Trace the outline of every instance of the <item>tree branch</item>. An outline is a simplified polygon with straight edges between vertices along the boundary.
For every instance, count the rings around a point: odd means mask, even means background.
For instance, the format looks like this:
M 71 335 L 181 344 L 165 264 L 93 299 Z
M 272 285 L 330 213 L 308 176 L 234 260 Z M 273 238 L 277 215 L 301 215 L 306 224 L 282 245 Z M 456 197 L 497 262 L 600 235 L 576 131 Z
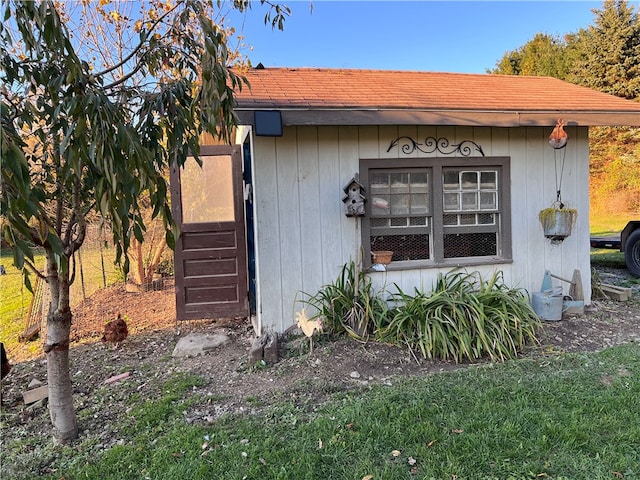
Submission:
M 25 258 L 24 263 L 35 275 L 43 280 L 47 279 L 46 275 L 42 274 L 33 264 L 29 259 Z
M 138 45 L 122 60 L 116 64 L 100 72 L 94 74 L 95 77 L 103 76 L 123 66 L 137 54 L 143 47 L 147 42 L 148 36 L 144 40 L 140 41 Z M 184 3 L 184 0 L 179 0 L 176 5 L 162 15 L 154 22 L 152 24 L 148 31 L 148 35 L 149 34 L 171 13 Z

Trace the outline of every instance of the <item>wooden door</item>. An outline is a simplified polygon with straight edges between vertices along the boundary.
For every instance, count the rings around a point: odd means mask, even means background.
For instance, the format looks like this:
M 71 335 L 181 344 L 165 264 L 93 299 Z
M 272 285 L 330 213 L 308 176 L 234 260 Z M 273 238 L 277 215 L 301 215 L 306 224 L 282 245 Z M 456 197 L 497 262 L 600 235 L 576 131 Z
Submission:
M 221 146 L 201 146 L 200 157 L 203 163 L 202 169 L 192 157 L 188 159 L 183 169 L 174 168 L 170 174 L 173 194 L 172 205 L 174 217 L 180 229 L 175 251 L 176 307 L 178 320 L 208 318 L 243 317 L 248 315 L 247 273 L 242 171 L 242 160 L 239 146 Z

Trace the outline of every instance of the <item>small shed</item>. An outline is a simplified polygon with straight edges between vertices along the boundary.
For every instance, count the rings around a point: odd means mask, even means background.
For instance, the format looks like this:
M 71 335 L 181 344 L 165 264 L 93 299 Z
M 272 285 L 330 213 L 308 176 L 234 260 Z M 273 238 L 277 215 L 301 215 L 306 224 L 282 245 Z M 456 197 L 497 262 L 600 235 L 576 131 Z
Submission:
M 586 305 L 590 303 L 589 190 L 589 126 L 640 126 L 640 104 L 547 77 L 308 68 L 259 68 L 244 73 L 252 86 L 236 93 L 239 127 L 237 145 L 225 161 L 212 164 L 210 185 L 187 187 L 199 191 L 223 192 L 224 199 L 210 204 L 181 202 L 182 211 L 195 210 L 199 215 L 214 208 L 223 218 L 195 218 L 192 231 L 184 222 L 176 256 L 179 317 L 188 318 L 203 317 L 203 304 L 228 314 L 251 316 L 257 333 L 282 332 L 293 323 L 301 292 L 313 293 L 336 278 L 344 263 L 359 260 L 376 285 L 398 284 L 405 291 L 430 288 L 437 275 L 461 267 L 487 277 L 499 269 L 508 285 L 538 292 L 546 270 L 562 278 L 570 278 L 577 269 L 581 274 Z M 571 235 L 561 242 L 553 242 L 544 237 L 537 214 L 558 200 L 579 212 Z M 345 215 L 344 189 L 354 178 L 362 188 L 364 215 Z M 371 251 L 394 251 L 392 261 L 381 271 L 372 268 Z M 561 119 L 568 139 L 564 148 L 552 148 L 548 138 Z M 236 183 L 229 192 L 219 187 L 221 172 Z M 234 227 L 212 235 L 205 222 L 214 229 L 233 222 Z M 204 147 L 206 173 L 208 152 L 220 147 Z M 208 275 L 214 284 L 197 283 Z M 179 191 L 188 182 L 178 179 Z

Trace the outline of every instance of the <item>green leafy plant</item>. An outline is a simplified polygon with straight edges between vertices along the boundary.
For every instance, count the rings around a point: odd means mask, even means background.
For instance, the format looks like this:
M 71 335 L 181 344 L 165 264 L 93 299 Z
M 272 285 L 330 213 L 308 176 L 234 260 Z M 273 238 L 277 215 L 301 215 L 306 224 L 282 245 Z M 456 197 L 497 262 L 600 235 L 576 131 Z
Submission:
M 354 261 L 344 265 L 336 281 L 322 287 L 316 295 L 303 294 L 307 297 L 301 301 L 317 310 L 312 318 L 322 318 L 325 332 L 337 334 L 347 333 L 358 338 L 372 336 L 377 340 L 408 347 L 411 352 L 430 359 L 474 360 L 487 356 L 493 360 L 503 361 L 515 357 L 527 342 L 536 343 L 536 331 L 542 324 L 530 305 L 528 296 L 525 291 L 505 286 L 501 272 L 495 272 L 489 280 L 484 280 L 478 272 L 470 273 L 455 271 L 439 275 L 429 293 L 415 289 L 413 294 L 405 293 L 396 285 L 397 292 L 388 297 L 394 307 L 390 308 L 383 296 L 387 291 L 375 292 L 367 275 L 358 276 Z
M 453 359 L 458 362 L 465 359 L 474 360 L 485 356 L 502 361 L 516 356 L 526 342 L 536 342 L 536 330 L 540 325 L 540 321 L 530 305 L 527 294 L 523 291 L 507 287 L 503 281 L 501 272 L 497 272 L 487 281 L 483 280 L 479 273 L 450 272 L 445 275 L 439 275 L 431 292 L 425 293 L 416 289 L 413 295 L 406 294 L 398 286 L 394 299 L 399 306 L 395 310 L 388 325 L 379 332 L 379 339 L 398 344 L 405 344 L 413 353 L 417 351 L 425 358 Z
M 303 292 L 304 298 L 301 302 L 312 307 L 316 312 L 311 319 L 322 318 L 323 330 L 328 333 L 340 334 L 345 332 L 357 338 L 364 338 L 375 332 L 385 322 L 389 308 L 380 293 L 375 291 L 369 277 L 358 273 L 355 262 L 351 261 L 343 266 L 338 277 L 333 283 L 325 285 L 314 295 Z

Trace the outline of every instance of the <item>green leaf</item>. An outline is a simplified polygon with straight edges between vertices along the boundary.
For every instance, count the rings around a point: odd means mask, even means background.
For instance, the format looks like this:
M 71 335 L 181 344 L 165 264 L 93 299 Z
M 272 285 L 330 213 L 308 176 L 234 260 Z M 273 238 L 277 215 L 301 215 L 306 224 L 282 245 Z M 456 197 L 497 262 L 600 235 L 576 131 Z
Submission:
M 138 223 L 134 223 L 133 227 L 134 233 L 134 235 L 137 241 L 141 243 L 144 241 L 144 235 L 141 227 Z

